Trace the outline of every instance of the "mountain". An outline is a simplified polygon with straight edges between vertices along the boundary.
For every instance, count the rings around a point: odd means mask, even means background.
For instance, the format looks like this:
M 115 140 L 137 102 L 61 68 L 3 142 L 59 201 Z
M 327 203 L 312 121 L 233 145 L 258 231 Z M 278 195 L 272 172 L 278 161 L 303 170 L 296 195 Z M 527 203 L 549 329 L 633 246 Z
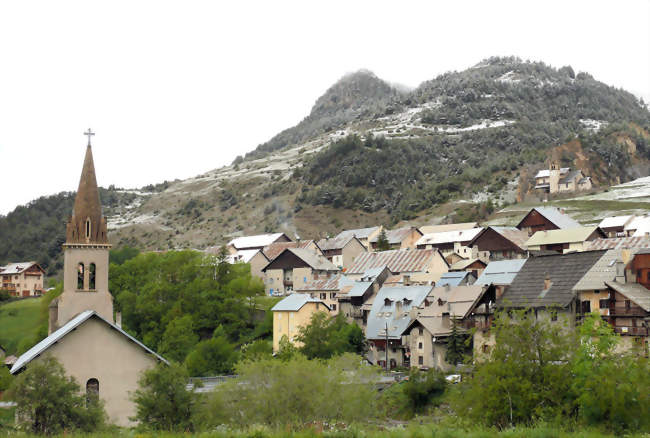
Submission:
M 516 202 L 536 202 L 532 187 L 534 173 L 552 160 L 583 169 L 600 189 L 650 174 L 650 112 L 633 94 L 601 83 L 585 72 L 575 73 L 571 67 L 554 68 L 539 62 L 526 62 L 513 57 L 487 59 L 464 71 L 445 73 L 410 91 L 391 85 L 365 70 L 345 76 L 318 98 L 309 115 L 298 124 L 282 132 L 232 164 L 189 179 L 136 190 L 113 190 L 102 193 L 102 203 L 107 204 L 105 196 L 113 196 L 113 206 L 107 206 L 110 239 L 114 244 L 136 246 L 142 249 L 199 248 L 220 244 L 237 235 L 278 230 L 305 238 L 321 238 L 342 228 L 440 221 L 498 218 L 497 209 Z M 52 242 L 54 221 L 47 228 L 33 226 L 53 215 L 61 226 L 70 211 L 45 197 L 0 219 L 0 239 L 21 239 L 8 250 L 0 244 L 0 263 L 16 258 L 57 260 L 57 244 Z M 610 210 L 645 207 L 641 199 L 642 203 L 609 203 Z M 596 208 L 580 220 L 595 217 Z

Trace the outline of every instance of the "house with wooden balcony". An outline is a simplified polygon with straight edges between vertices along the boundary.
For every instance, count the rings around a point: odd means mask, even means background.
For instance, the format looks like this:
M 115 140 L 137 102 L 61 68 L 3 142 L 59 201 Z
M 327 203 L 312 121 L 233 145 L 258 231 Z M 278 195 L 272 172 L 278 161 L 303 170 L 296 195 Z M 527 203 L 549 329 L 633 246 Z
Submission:
M 6 266 L 0 267 L 0 288 L 8 291 L 11 296 L 18 297 L 29 297 L 42 295 L 44 292 L 43 284 L 45 276 L 45 270 L 37 263 L 32 261 L 30 262 L 11 263 Z
M 520 221 L 515 228 L 527 232 L 530 237 L 538 231 L 548 231 L 552 230 L 576 228 L 581 227 L 581 224 L 575 221 L 562 210 L 555 207 L 533 207 Z
M 307 283 L 317 280 L 327 279 L 339 273 L 339 269 L 323 256 L 305 248 L 286 248 L 274 259 L 265 266 L 262 270 L 265 276 L 264 282 L 267 295 L 284 295 L 292 293 L 297 289 L 304 287 Z

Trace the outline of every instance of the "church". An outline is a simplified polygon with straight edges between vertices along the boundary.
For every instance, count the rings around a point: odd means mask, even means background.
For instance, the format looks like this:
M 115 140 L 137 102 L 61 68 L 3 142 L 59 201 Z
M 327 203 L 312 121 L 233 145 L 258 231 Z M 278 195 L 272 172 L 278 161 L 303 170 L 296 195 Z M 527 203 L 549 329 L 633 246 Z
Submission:
M 121 426 L 130 426 L 134 423 L 128 418 L 135 415 L 135 407 L 128 394 L 135 391 L 140 374 L 160 362 L 168 363 L 165 359 L 121 329 L 121 315 L 114 313 L 112 296 L 108 288 L 109 251 L 111 247 L 108 241 L 106 220 L 102 213 L 90 141 L 92 133 L 88 131 L 89 140 L 72 214 L 66 226 L 66 241 L 64 245 L 64 284 L 62 294 L 49 305 L 49 336 L 20 356 L 11 369 L 11 373 L 16 374 L 25 370 L 33 362 L 46 355 L 54 356 L 64 367 L 67 374 L 75 378 L 86 393 L 98 394 L 104 402 L 109 421 Z

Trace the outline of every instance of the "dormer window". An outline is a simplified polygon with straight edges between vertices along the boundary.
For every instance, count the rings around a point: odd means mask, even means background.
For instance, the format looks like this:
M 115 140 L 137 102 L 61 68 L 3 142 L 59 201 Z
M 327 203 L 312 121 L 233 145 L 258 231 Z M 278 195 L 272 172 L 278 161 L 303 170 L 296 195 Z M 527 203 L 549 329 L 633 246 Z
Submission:
M 86 238 L 88 239 L 90 238 L 91 228 L 91 222 L 89 218 L 87 218 L 85 225 L 86 234 Z

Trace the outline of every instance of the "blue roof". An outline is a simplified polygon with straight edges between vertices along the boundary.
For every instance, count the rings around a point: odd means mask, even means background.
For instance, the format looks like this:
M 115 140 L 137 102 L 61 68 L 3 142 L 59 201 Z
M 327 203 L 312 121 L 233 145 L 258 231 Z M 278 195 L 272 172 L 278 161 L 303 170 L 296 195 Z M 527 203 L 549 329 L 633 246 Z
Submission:
M 526 261 L 528 259 L 514 259 L 512 260 L 508 260 L 494 261 L 490 262 L 474 284 L 479 285 L 493 284 L 500 285 L 510 285 Z
M 374 300 L 372 306 L 367 322 L 366 335 L 367 339 L 382 339 L 386 337 L 385 329 L 388 324 L 388 337 L 391 339 L 399 338 L 407 327 L 410 321 L 409 312 L 411 308 L 420 306 L 433 288 L 432 286 L 387 286 L 381 288 Z M 396 302 L 401 302 L 401 312 L 396 312 Z
M 286 297 L 276 304 L 271 310 L 274 311 L 297 311 L 301 309 L 304 305 L 310 302 L 320 303 L 327 307 L 327 305 L 320 300 L 312 297 L 309 294 L 295 293 Z
M 447 272 L 442 275 L 438 282 L 436 282 L 436 287 L 445 286 L 443 285 L 457 286 L 461 284 L 466 277 L 471 272 L 465 271 L 455 271 L 453 272 Z
M 364 295 L 368 289 L 372 286 L 373 282 L 368 281 L 355 281 L 352 288 L 345 294 L 349 297 L 360 297 Z

